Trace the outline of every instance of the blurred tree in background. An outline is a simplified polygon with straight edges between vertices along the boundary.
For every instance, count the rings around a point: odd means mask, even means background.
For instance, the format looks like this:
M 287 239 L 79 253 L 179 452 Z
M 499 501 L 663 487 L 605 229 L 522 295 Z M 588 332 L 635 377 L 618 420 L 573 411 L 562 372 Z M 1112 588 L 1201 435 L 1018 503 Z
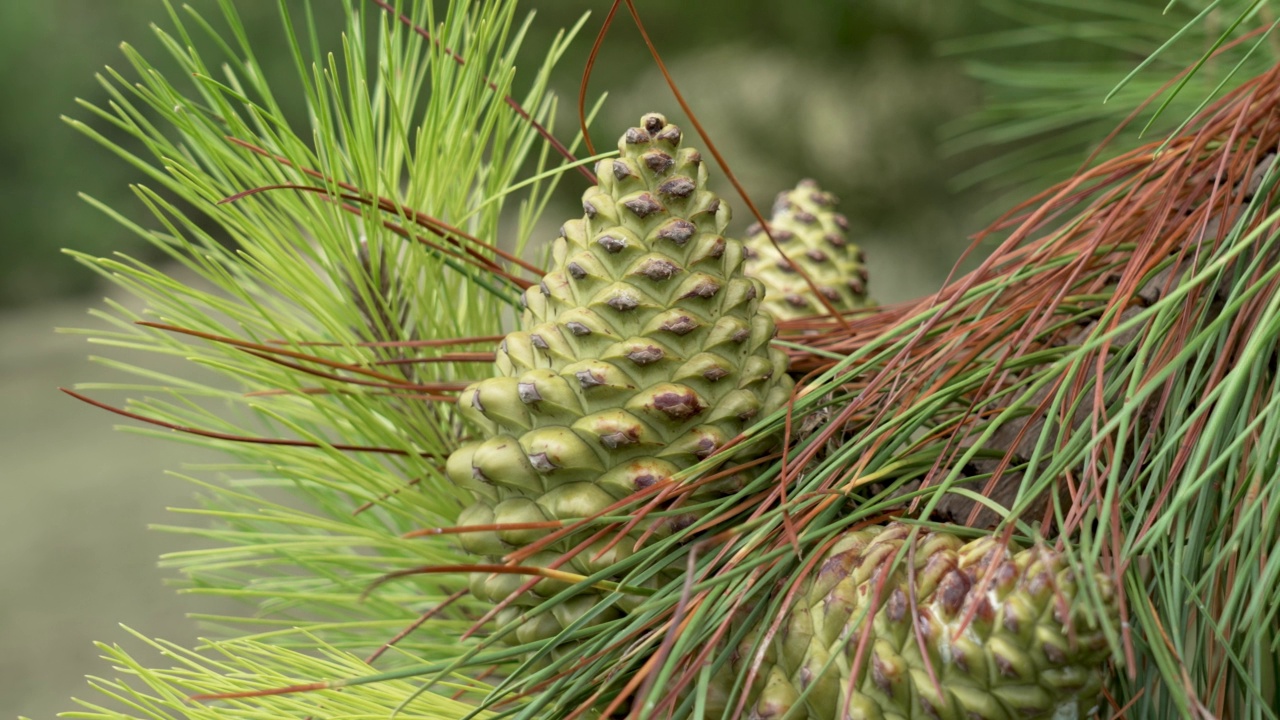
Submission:
M 1133 82 L 1109 105 L 1101 102 L 1109 88 L 1208 4 L 1202 0 L 1166 4 L 1158 0 L 1073 4 L 996 0 L 950 3 L 931 0 L 777 3 L 764 0 L 646 0 L 642 11 L 671 70 L 756 202 L 767 206 L 774 193 L 810 175 L 838 194 L 862 235 L 885 301 L 930 288 L 956 258 L 965 235 L 1000 210 L 1071 171 L 1128 111 L 1204 48 L 1186 41 L 1183 52 L 1157 56 L 1142 82 Z M 59 253 L 64 246 L 92 253 L 147 251 L 75 195 L 83 192 L 124 211 L 136 206 L 127 184 L 139 178 L 132 168 L 73 134 L 56 120 L 63 114 L 78 114 L 73 97 L 102 105 L 107 95 L 92 76 L 105 65 L 123 67 L 119 43 L 133 43 L 149 57 L 157 42 L 147 26 L 167 13 L 164 0 L 56 0 L 0 3 L 0 86 L 11 110 L 0 115 L 0 189 L 7 202 L 0 256 L 0 307 L 24 305 L 93 288 L 94 278 Z M 662 110 L 678 122 L 683 119 L 629 19 L 622 17 L 612 29 L 592 77 L 590 93 L 611 95 L 596 126 L 614 128 L 645 111 Z M 263 66 L 290 73 L 278 36 L 275 2 L 238 3 Z M 572 24 L 584 10 L 595 13 L 586 33 L 595 31 L 609 3 L 576 0 L 528 4 L 540 14 L 526 48 L 544 47 L 554 29 Z M 559 132 L 570 136 L 576 124 L 574 104 L 590 41 L 574 43 L 553 84 L 561 97 Z M 336 49 L 341 17 L 316 4 L 319 25 L 330 28 Z M 560 189 L 565 208 L 575 204 L 579 188 L 570 183 Z M 1202 85 L 1221 78 L 1211 67 L 1196 80 Z M 746 224 L 746 210 L 738 203 L 738 231 Z M 210 9 L 215 0 L 193 0 L 196 9 Z M 1232 18 L 1217 9 L 1219 28 Z M 1136 139 L 1141 121 L 1128 134 Z
M 56 0 L 32 3 L 25 0 L 0 3 L 0 92 L 6 99 L 6 110 L 0 116 L 0 194 L 6 201 L 0 257 L 0 307 L 28 305 L 60 296 L 90 290 L 97 281 L 60 253 L 63 247 L 98 253 L 144 251 L 138 242 L 76 196 L 82 192 L 116 207 L 131 209 L 138 207 L 127 185 L 141 178 L 131 167 L 83 140 L 58 121 L 61 114 L 76 115 L 75 97 L 105 104 L 108 96 L 94 77 L 106 66 L 123 67 L 120 43 L 132 44 L 147 52 L 159 47 L 148 26 L 163 21 L 166 11 L 163 0 Z M 261 47 L 274 47 L 264 39 L 276 37 L 277 21 L 274 3 L 245 3 L 241 10 Z M 285 62 L 284 49 L 262 60 L 268 67 Z M 322 24 L 340 28 L 341 18 L 330 18 Z M 213 6 L 214 2 L 196 2 L 201 6 Z
M 817 176 L 842 198 L 863 231 L 877 234 L 865 243 L 874 256 L 881 245 L 956 244 L 963 235 L 945 184 L 951 172 L 933 150 L 940 125 L 967 109 L 972 95 L 955 63 L 936 59 L 933 44 L 960 29 L 966 18 L 950 4 L 919 0 L 781 4 L 760 0 L 646 0 L 642 11 L 672 71 L 756 200 L 767 207 L 774 193 L 804 176 Z M 150 57 L 157 44 L 147 25 L 163 21 L 166 10 L 163 0 L 54 0 L 0 3 L 0 86 L 11 110 L 0 115 L 0 162 L 6 170 L 0 182 L 7 205 L 0 255 L 0 307 L 25 305 L 91 289 L 96 279 L 59 253 L 63 246 L 95 254 L 148 252 L 141 244 L 76 197 L 81 191 L 125 212 L 137 206 L 127 184 L 140 179 L 131 167 L 69 131 L 57 120 L 61 114 L 81 115 L 72 98 L 103 104 L 109 99 L 93 75 L 105 66 L 124 67 L 118 44 L 128 42 Z M 621 18 L 611 32 L 590 84 L 592 97 L 607 91 L 611 98 L 596 126 L 614 128 L 641 112 L 661 109 L 679 120 L 675 105 L 628 18 Z M 263 66 L 286 68 L 286 48 L 267 40 L 279 37 L 275 2 L 238 3 Z M 595 31 L 608 3 L 578 1 L 528 4 L 540 14 L 526 48 L 544 47 L 554 29 L 571 24 L 584 10 L 596 13 L 586 32 Z M 577 88 L 591 42 L 576 42 L 553 84 L 561 96 L 560 133 L 573 134 Z M 955 256 L 955 250 L 929 254 L 936 260 L 910 272 L 942 272 Z M 326 12 L 323 2 L 315 5 L 321 26 L 341 27 L 340 13 Z M 575 203 L 580 187 L 561 188 L 565 205 Z M 193 0 L 196 9 L 211 10 L 214 0 Z M 737 229 L 746 224 L 746 210 L 739 205 Z
M 24 305 L 90 289 L 96 280 L 73 265 L 59 251 L 62 246 L 103 253 L 134 250 L 140 246 L 123 232 L 103 222 L 101 214 L 76 198 L 79 191 L 127 208 L 135 207 L 127 184 L 139 178 L 129 166 L 87 144 L 58 121 L 59 115 L 75 113 L 74 97 L 103 102 L 107 96 L 93 76 L 106 64 L 121 65 L 118 47 L 122 41 L 148 48 L 157 46 L 147 25 L 163 18 L 164 4 L 158 0 L 53 0 L 49 2 L 0 2 L 0 94 L 6 98 L 6 111 L 0 114 L 0 195 L 5 199 L 4 242 L 0 244 L 0 306 Z M 244 9 L 249 18 L 273 19 L 271 3 Z

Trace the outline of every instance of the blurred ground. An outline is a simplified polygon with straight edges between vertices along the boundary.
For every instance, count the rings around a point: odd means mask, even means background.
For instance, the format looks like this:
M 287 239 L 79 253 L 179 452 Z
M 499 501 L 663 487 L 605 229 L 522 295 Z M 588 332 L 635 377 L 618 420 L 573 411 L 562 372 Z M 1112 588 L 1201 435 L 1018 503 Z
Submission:
M 195 448 L 115 431 L 113 416 L 86 406 L 56 391 L 58 386 L 111 375 L 86 359 L 91 349 L 82 337 L 53 334 L 54 326 L 83 326 L 93 321 L 85 313 L 85 302 L 72 301 L 0 316 L 0 481 L 5 493 L 0 512 L 0 718 L 27 717 L 41 720 L 72 709 L 69 696 L 89 697 L 82 676 L 109 672 L 92 642 L 126 640 L 120 622 L 152 635 L 185 642 L 196 637 L 195 627 L 182 615 L 197 608 L 197 602 L 161 585 L 167 575 L 155 567 L 158 554 L 190 546 L 186 539 L 146 529 L 149 523 L 178 522 L 164 507 L 191 504 L 192 487 L 163 472 L 203 458 Z M 180 364 L 161 360 L 159 366 Z

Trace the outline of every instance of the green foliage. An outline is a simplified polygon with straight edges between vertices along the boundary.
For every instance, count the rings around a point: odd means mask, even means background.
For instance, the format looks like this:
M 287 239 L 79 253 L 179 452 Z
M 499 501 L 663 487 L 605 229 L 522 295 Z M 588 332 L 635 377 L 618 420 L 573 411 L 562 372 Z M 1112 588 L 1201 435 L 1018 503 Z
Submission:
M 1233 81 L 1260 73 L 1280 57 L 1280 45 L 1271 28 L 1276 19 L 1274 6 L 1264 0 L 1129 0 L 1088 2 L 981 0 L 986 30 L 948 40 L 940 45 L 941 52 L 964 61 L 968 74 L 981 82 L 984 97 L 976 111 L 949 126 L 946 149 L 974 161 L 952 180 L 960 189 L 981 185 L 1004 191 L 991 205 L 1000 212 L 1080 168 L 1094 151 L 1128 118 L 1128 123 L 1102 151 L 1101 157 L 1111 157 L 1144 141 L 1165 137 L 1205 104 L 1233 86 Z
M 62 716 L 86 720 L 127 719 L 152 720 L 254 718 L 264 717 L 257 702 L 229 702 L 217 706 L 186 702 L 187 695 L 243 688 L 245 679 L 267 688 L 318 676 L 344 676 L 368 671 L 368 667 L 349 653 L 319 644 L 319 653 L 300 653 L 278 643 L 244 639 L 218 644 L 217 653 L 198 654 L 163 641 L 144 641 L 174 663 L 171 669 L 151 669 L 140 664 L 118 646 L 99 645 L 106 658 L 117 665 L 120 673 L 135 682 L 92 678 L 89 683 L 106 698 L 93 702 L 82 702 L 82 709 Z M 340 690 L 317 691 L 272 700 L 271 711 L 281 717 L 386 718 L 390 709 L 414 694 L 415 688 L 409 681 L 391 681 Z M 440 694 L 424 693 L 407 702 L 398 716 L 406 720 L 474 717 L 480 720 L 493 716 L 489 713 L 473 714 L 474 708 L 469 703 Z M 451 691 L 477 687 L 474 681 L 459 677 Z
M 181 280 L 121 252 L 105 259 L 75 252 L 76 258 L 148 301 L 146 319 L 214 337 L 236 337 L 234 345 L 135 324 L 142 319 L 116 304 L 98 315 L 113 329 L 89 331 L 98 344 L 183 355 L 204 377 L 166 377 L 135 367 L 138 385 L 82 386 L 83 391 L 127 390 L 132 412 L 213 434 L 298 438 L 317 448 L 229 442 L 201 435 L 188 439 L 227 451 L 233 462 L 214 469 L 232 479 L 231 485 L 207 485 L 206 529 L 181 529 L 216 541 L 213 549 L 174 554 L 164 560 L 188 577 L 192 591 L 241 598 L 260 608 L 261 618 L 212 618 L 229 634 L 272 640 L 258 651 L 306 676 L 291 648 L 324 646 L 339 663 L 355 662 L 344 652 L 376 648 L 403 626 L 453 592 L 449 583 L 403 580 L 364 600 L 360 596 L 382 573 L 425 564 L 452 564 L 462 559 L 449 542 L 400 539 L 409 529 L 451 525 L 465 497 L 443 479 L 441 460 L 458 442 L 452 406 L 429 399 L 435 385 L 466 381 L 485 368 L 453 362 L 403 364 L 405 350 L 376 344 L 494 335 L 513 304 L 517 288 L 468 264 L 464 253 L 432 250 L 412 214 L 362 212 L 360 202 L 381 196 L 521 252 L 562 167 L 531 126 L 502 100 L 514 93 L 535 118 L 549 123 L 556 107 L 545 82 L 568 37 L 559 37 L 515 91 L 513 59 L 527 25 L 517 22 L 513 2 L 472 9 L 454 2 L 437 18 L 429 4 L 416 4 L 413 18 L 420 26 L 444 28 L 434 45 L 367 3 L 344 3 L 348 24 L 339 54 L 322 54 L 312 6 L 281 2 L 278 7 L 307 107 L 301 121 L 292 124 L 247 41 L 245 24 L 230 3 L 223 3 L 224 32 L 193 11 L 170 9 L 173 31 L 157 34 L 189 85 L 180 89 L 138 52 L 124 48 L 139 85 L 112 69 L 102 80 L 112 99 L 107 106 L 83 105 L 97 120 L 72 125 L 110 147 L 149 178 L 134 190 L 158 229 L 151 230 L 95 202 L 98 207 L 181 267 Z M 440 657 L 463 651 L 470 601 L 463 601 L 404 643 L 405 650 Z M 98 130 L 105 125 L 145 146 L 137 155 Z M 268 186 L 312 186 L 316 193 L 281 187 L 223 202 L 241 191 Z M 340 450 L 354 437 L 372 448 L 365 453 Z M 264 152 L 255 152 L 229 138 L 248 140 Z M 456 64 L 445 47 L 468 59 Z

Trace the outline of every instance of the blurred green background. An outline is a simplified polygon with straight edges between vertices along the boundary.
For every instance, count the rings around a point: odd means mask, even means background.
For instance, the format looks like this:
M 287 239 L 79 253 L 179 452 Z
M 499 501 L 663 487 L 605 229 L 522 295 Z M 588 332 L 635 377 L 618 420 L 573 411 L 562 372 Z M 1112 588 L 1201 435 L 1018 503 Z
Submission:
M 0 4 L 0 161 L 0 232 L 0 453 L 5 494 L 0 512 L 0 717 L 45 718 L 72 708 L 69 696 L 89 696 L 82 675 L 111 672 L 97 657 L 92 640 L 121 640 L 123 622 L 149 635 L 186 642 L 199 631 L 182 613 L 211 608 L 161 585 L 168 577 L 154 562 L 159 553 L 184 547 L 182 537 L 145 530 L 147 523 L 184 523 L 163 508 L 191 504 L 192 486 L 162 472 L 205 459 L 187 447 L 112 431 L 114 418 L 57 393 L 56 386 L 119 377 L 85 359 L 94 349 L 75 336 L 53 334 L 53 327 L 91 325 L 84 308 L 100 304 L 103 293 L 128 301 L 60 253 L 60 248 L 148 255 L 142 245 L 76 196 L 83 191 L 136 218 L 145 218 L 127 186 L 138 179 L 131 167 L 59 122 L 61 113 L 88 120 L 73 98 L 107 101 L 93 77 L 105 65 L 125 67 L 117 45 L 126 40 L 148 56 L 160 55 L 147 23 L 165 23 L 161 0 L 8 0 Z M 776 192 L 812 175 L 841 197 L 870 259 L 873 294 L 882 301 L 904 300 L 937 287 L 977 224 L 975 196 L 950 193 L 947 183 L 964 161 L 944 157 L 937 144 L 944 125 L 973 108 L 978 94 L 955 60 L 937 58 L 937 40 L 963 32 L 977 21 L 957 3 L 927 0 L 864 0 L 860 2 L 741 0 L 644 0 L 645 20 L 677 79 L 756 201 L 766 210 Z M 611 93 L 594 138 L 604 146 L 646 110 L 680 116 L 629 20 L 619 17 L 592 79 L 591 90 Z M 544 47 L 550 32 L 592 8 L 597 15 L 561 66 L 562 130 L 570 129 L 581 69 L 606 2 L 543 0 L 528 3 L 540 13 L 527 47 Z M 284 63 L 274 2 L 238 2 L 265 64 Z M 563 184 L 563 209 L 548 211 L 549 221 L 573 213 L 581 186 L 575 174 Z M 341 25 L 341 2 L 317 0 L 316 10 Z M 164 372 L 182 373 L 181 362 L 147 360 Z M 194 0 L 196 8 L 215 15 L 213 0 Z M 748 214 L 736 203 L 739 229 Z
M 804 175 L 814 175 L 844 198 L 847 214 L 863 220 L 865 229 L 909 237 L 927 237 L 924 226 L 955 210 L 946 206 L 946 171 L 932 144 L 938 127 L 973 99 L 955 63 L 936 62 L 932 54 L 935 40 L 959 27 L 962 14 L 949 4 L 925 0 L 867 0 L 847 3 L 705 0 L 697 3 L 649 0 L 643 4 L 646 21 L 681 84 L 756 198 L 768 202 L 773 193 Z M 7 100 L 0 116 L 0 191 L 6 199 L 4 244 L 0 247 L 0 308 L 26 307 L 94 289 L 95 279 L 58 253 L 63 246 L 95 253 L 142 250 L 139 244 L 75 196 L 81 191 L 128 212 L 140 209 L 126 186 L 138 178 L 131 167 L 62 126 L 59 115 L 89 119 L 73 98 L 102 103 L 106 97 L 93 76 L 107 65 L 130 72 L 117 46 L 126 41 L 156 61 L 163 61 L 148 24 L 166 22 L 162 0 L 57 0 L 0 2 L 0 91 Z M 651 108 L 679 115 L 625 12 L 612 31 L 592 80 L 592 93 L 608 90 L 612 99 L 596 128 L 620 128 Z M 240 8 L 265 65 L 290 72 L 279 38 L 275 2 L 240 2 Z M 527 45 L 535 58 L 553 30 L 570 24 L 594 4 L 599 21 L 605 1 L 529 2 L 539 15 Z M 579 76 L 597 23 L 591 23 L 562 64 L 558 85 L 565 100 L 561 127 L 569 132 Z M 342 23 L 338 0 L 317 0 L 316 5 L 334 30 Z M 215 11 L 214 1 L 196 0 L 193 7 Z

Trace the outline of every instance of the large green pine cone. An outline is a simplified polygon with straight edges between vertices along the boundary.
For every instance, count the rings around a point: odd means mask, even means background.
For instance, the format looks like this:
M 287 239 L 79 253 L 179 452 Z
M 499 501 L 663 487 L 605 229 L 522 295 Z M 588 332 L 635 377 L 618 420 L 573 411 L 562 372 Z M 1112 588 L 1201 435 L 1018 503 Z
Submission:
M 779 320 L 826 314 L 827 308 L 797 268 L 803 270 L 831 306 L 840 313 L 872 305 L 867 295 L 867 272 L 862 251 L 847 238 L 848 220 L 835 210 L 836 198 L 819 187 L 815 181 L 805 179 L 792 190 L 780 193 L 775 202 L 769 224 L 777 249 L 758 224 L 749 227 L 745 248 L 747 275 L 761 280 L 767 291 L 763 307 Z
M 459 409 L 488 438 L 467 444 L 450 456 L 447 471 L 453 481 L 474 491 L 477 502 L 462 514 L 461 525 L 500 524 L 583 518 L 708 457 L 763 415 L 783 406 L 790 392 L 786 355 L 768 345 L 776 332 L 772 317 L 758 310 L 764 288 L 742 273 L 742 243 L 722 235 L 729 220 L 729 207 L 706 188 L 707 171 L 697 150 L 681 147 L 681 131 L 658 114 L 650 114 L 620 139 L 620 156 L 598 164 L 599 185 L 583 194 L 584 219 L 567 222 L 553 245 L 552 266 L 540 285 L 525 292 L 521 328 L 506 337 L 497 351 L 497 377 L 471 384 L 460 397 Z M 464 533 L 463 545 L 479 555 L 498 556 L 537 541 L 545 530 Z M 625 539 L 601 557 L 595 557 L 606 541 L 575 555 L 563 569 L 590 575 L 624 557 L 634 543 Z M 527 578 L 492 576 L 472 586 L 483 597 L 500 600 Z M 542 581 L 526 604 L 561 589 L 556 583 Z M 547 564 L 572 544 L 563 543 L 528 564 Z M 530 635 L 545 638 L 551 626 Z
M 987 537 L 965 544 L 953 535 L 920 531 L 915 541 L 914 557 L 907 556 L 890 571 L 874 603 L 877 584 L 910 536 L 909 526 L 896 524 L 854 532 L 838 541 L 805 585 L 783 628 L 770 647 L 753 694 L 751 717 L 761 720 L 832 720 L 845 707 L 849 720 L 1072 720 L 1086 718 L 1097 704 L 1108 646 L 1102 630 L 1082 614 L 1072 573 L 1060 555 L 1043 549 L 1001 552 L 997 540 Z M 925 652 L 942 692 L 938 693 L 911 625 L 911 591 L 907 567 L 913 572 L 920 631 Z M 868 615 L 873 624 L 851 696 L 849 680 Z M 1000 561 L 991 583 L 980 593 L 980 584 L 992 562 Z M 739 666 L 751 659 L 752 637 L 739 648 Z M 1109 582 L 1099 577 L 1113 614 L 1115 608 Z M 967 628 L 954 637 L 971 610 L 975 613 Z

